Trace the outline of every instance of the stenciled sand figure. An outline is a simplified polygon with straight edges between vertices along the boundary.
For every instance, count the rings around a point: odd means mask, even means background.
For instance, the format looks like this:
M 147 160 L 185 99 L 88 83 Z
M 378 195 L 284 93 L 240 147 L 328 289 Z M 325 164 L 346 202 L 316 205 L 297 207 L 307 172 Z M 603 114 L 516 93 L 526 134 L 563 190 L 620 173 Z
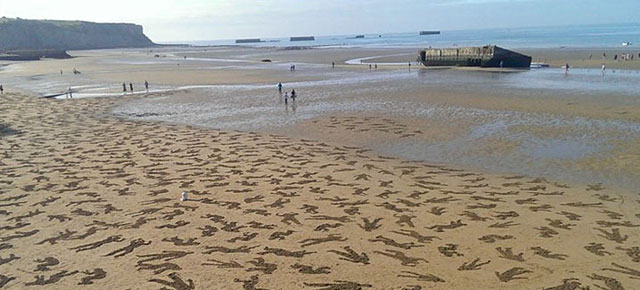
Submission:
M 5 289 L 128 289 L 548 289 L 640 289 L 640 199 L 629 193 L 598 184 L 576 185 L 537 178 L 483 174 L 419 162 L 410 162 L 373 154 L 368 150 L 276 136 L 202 129 L 184 126 L 126 121 L 110 116 L 106 110 L 122 101 L 109 99 L 54 101 L 7 94 L 0 97 L 1 121 L 15 133 L 0 136 L 0 288 Z M 365 119 L 355 117 L 321 119 L 328 127 L 346 126 L 353 130 L 389 131 L 403 139 L 422 133 L 409 131 L 404 125 L 376 117 Z M 179 201 L 182 191 L 190 192 L 187 200 Z

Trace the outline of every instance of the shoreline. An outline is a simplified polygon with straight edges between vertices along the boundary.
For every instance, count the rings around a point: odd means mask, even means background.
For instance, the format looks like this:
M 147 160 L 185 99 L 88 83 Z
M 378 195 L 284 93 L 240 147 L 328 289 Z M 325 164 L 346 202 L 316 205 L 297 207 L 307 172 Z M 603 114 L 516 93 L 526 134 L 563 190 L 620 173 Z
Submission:
M 145 94 L 141 82 L 149 80 L 152 92 L 173 91 L 173 96 L 142 99 L 123 106 L 121 113 L 132 118 L 253 132 L 272 132 L 288 128 L 277 133 L 294 137 L 341 141 L 356 136 L 355 145 L 375 149 L 387 154 L 497 172 L 513 172 L 533 176 L 554 176 L 586 183 L 600 182 L 633 189 L 640 162 L 637 131 L 640 109 L 636 84 L 639 77 L 632 71 L 615 71 L 601 77 L 599 70 L 575 69 L 567 76 L 559 69 L 531 70 L 512 72 L 490 70 L 426 68 L 408 70 L 381 66 L 378 71 L 362 66 L 337 66 L 334 70 L 326 61 L 390 54 L 389 50 L 336 49 L 317 51 L 285 51 L 225 48 L 205 51 L 187 50 L 161 51 L 174 56 L 166 59 L 156 59 L 149 52 L 137 50 L 80 53 L 81 59 L 18 64 L 0 73 L 10 87 L 14 84 L 29 90 L 67 90 L 69 86 L 84 88 L 73 96 L 122 95 L 122 82 L 132 82 L 139 93 Z M 382 116 L 407 127 L 397 129 L 406 132 L 397 136 L 377 129 L 375 123 L 364 120 L 371 116 Z M 286 90 L 295 89 L 303 94 L 296 109 L 286 105 L 273 87 L 283 81 Z M 344 124 L 329 124 L 330 116 L 356 115 L 359 120 Z M 58 69 L 67 70 L 78 67 L 83 75 L 57 74 Z M 298 64 L 299 72 L 287 72 L 291 63 Z M 371 139 L 367 134 L 350 134 L 369 131 L 380 140 Z M 262 58 L 271 58 L 273 63 L 259 63 Z M 327 132 L 326 136 L 314 136 L 312 132 Z M 312 120 L 324 125 L 306 124 Z M 306 128 L 306 133 L 295 133 Z

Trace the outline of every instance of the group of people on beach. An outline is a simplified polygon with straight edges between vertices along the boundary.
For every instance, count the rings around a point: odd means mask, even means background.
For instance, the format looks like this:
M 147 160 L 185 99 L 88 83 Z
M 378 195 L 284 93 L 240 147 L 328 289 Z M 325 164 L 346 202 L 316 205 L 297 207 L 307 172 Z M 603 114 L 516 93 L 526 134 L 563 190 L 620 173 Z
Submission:
M 613 57 L 614 61 L 623 60 L 625 61 L 634 60 L 634 53 L 622 53 L 624 54 L 620 54 L 620 56 L 617 54 L 613 55 L 615 56 Z M 605 60 L 607 59 L 607 54 L 605 53 L 602 54 L 602 59 Z M 592 58 L 592 54 L 590 54 L 588 58 L 590 61 Z M 640 53 L 638 53 L 638 59 L 640 59 Z
M 145 80 L 144 85 L 147 92 L 149 91 L 149 84 L 147 80 Z M 123 89 L 123 93 L 126 93 L 127 91 L 127 87 L 126 83 L 123 83 L 122 85 Z M 134 88 L 132 83 L 129 83 L 129 88 L 131 93 L 133 93 L 134 92 Z
M 286 106 L 288 103 L 288 99 L 291 98 L 293 103 L 295 104 L 295 102 L 297 95 L 295 89 L 292 89 L 290 95 L 288 91 L 284 93 L 284 102 Z M 282 92 L 283 86 L 281 82 L 277 85 L 280 95 L 282 95 Z
M 620 55 L 620 60 L 629 61 L 634 59 L 634 54 L 629 53 L 625 53 Z M 617 61 L 618 61 L 618 54 L 614 55 L 614 60 Z M 640 52 L 638 55 L 639 59 L 640 57 Z

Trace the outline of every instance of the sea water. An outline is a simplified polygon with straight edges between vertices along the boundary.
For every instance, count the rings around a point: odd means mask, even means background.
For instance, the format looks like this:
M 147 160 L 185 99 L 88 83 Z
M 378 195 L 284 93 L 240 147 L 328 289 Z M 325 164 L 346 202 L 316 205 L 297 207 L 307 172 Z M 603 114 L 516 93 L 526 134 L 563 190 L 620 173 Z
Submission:
M 620 47 L 623 42 L 630 42 L 634 45 L 640 45 L 640 23 L 624 24 L 557 26 L 522 28 L 510 28 L 471 30 L 444 30 L 438 35 L 419 35 L 419 31 L 402 33 L 374 33 L 364 34 L 365 38 L 355 38 L 356 35 L 316 36 L 314 41 L 299 41 L 291 42 L 288 37 L 278 38 L 264 38 L 262 43 L 236 44 L 234 40 L 191 41 L 186 44 L 199 45 L 227 45 L 280 47 L 299 46 L 315 46 L 370 47 L 426 47 L 477 46 L 491 44 L 497 44 L 505 47 L 516 48 L 599 47 Z

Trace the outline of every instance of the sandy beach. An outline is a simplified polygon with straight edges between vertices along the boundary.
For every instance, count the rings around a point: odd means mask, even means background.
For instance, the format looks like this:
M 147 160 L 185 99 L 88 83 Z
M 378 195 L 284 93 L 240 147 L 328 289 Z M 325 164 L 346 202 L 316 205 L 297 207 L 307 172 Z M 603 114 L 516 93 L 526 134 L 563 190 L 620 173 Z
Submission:
M 2 137 L 2 213 L 6 222 L 2 232 L 2 284 L 6 289 L 42 286 L 52 289 L 91 288 L 173 289 L 303 289 L 538 289 L 566 285 L 619 285 L 617 289 L 634 289 L 637 283 L 638 200 L 629 193 L 610 190 L 599 185 L 569 185 L 550 180 L 512 176 L 496 176 L 380 156 L 361 149 L 274 136 L 125 121 L 110 117 L 104 110 L 120 100 L 100 99 L 60 101 L 38 100 L 24 96 L 2 96 L 2 119 L 14 132 Z M 181 190 L 190 192 L 189 201 L 179 202 Z
M 2 289 L 343 289 L 640 289 L 640 199 L 634 182 L 638 173 L 638 137 L 634 131 L 640 118 L 640 104 L 613 79 L 612 89 L 588 94 L 540 89 L 532 99 L 528 88 L 501 86 L 499 90 L 481 86 L 488 81 L 525 83 L 534 78 L 547 87 L 556 71 L 525 74 L 420 70 L 381 65 L 379 71 L 369 71 L 368 65 L 346 65 L 348 60 L 380 56 L 390 63 L 409 61 L 410 49 L 326 49 L 294 51 L 221 47 L 202 49 L 112 50 L 75 52 L 76 59 L 11 64 L 0 71 L 9 93 L 0 96 L 0 285 Z M 604 142 L 596 155 L 556 156 L 546 161 L 536 155 L 525 158 L 520 151 L 528 145 L 525 134 L 555 141 L 573 135 Z M 280 81 L 302 92 L 296 108 L 282 104 L 274 84 Z M 497 123 L 510 124 L 504 133 L 471 142 L 479 123 L 495 129 Z M 39 99 L 36 95 L 64 90 L 76 86 L 78 99 Z M 469 151 L 418 151 L 433 142 L 456 148 L 470 142 Z M 121 83 L 135 80 L 137 94 L 121 94 Z M 573 81 L 589 82 L 595 73 L 584 69 Z M 553 168 L 544 176 L 516 168 Z M 150 94 L 140 89 L 143 80 L 153 83 Z M 478 87 L 459 88 L 458 77 Z M 288 72 L 290 63 L 298 64 L 298 73 Z M 78 77 L 68 73 L 73 67 L 83 71 Z M 604 184 L 588 172 L 603 174 Z M 188 192 L 188 200 L 180 201 L 182 191 Z M 585 66 L 598 71 L 596 62 Z M 572 174 L 584 169 L 585 175 Z

